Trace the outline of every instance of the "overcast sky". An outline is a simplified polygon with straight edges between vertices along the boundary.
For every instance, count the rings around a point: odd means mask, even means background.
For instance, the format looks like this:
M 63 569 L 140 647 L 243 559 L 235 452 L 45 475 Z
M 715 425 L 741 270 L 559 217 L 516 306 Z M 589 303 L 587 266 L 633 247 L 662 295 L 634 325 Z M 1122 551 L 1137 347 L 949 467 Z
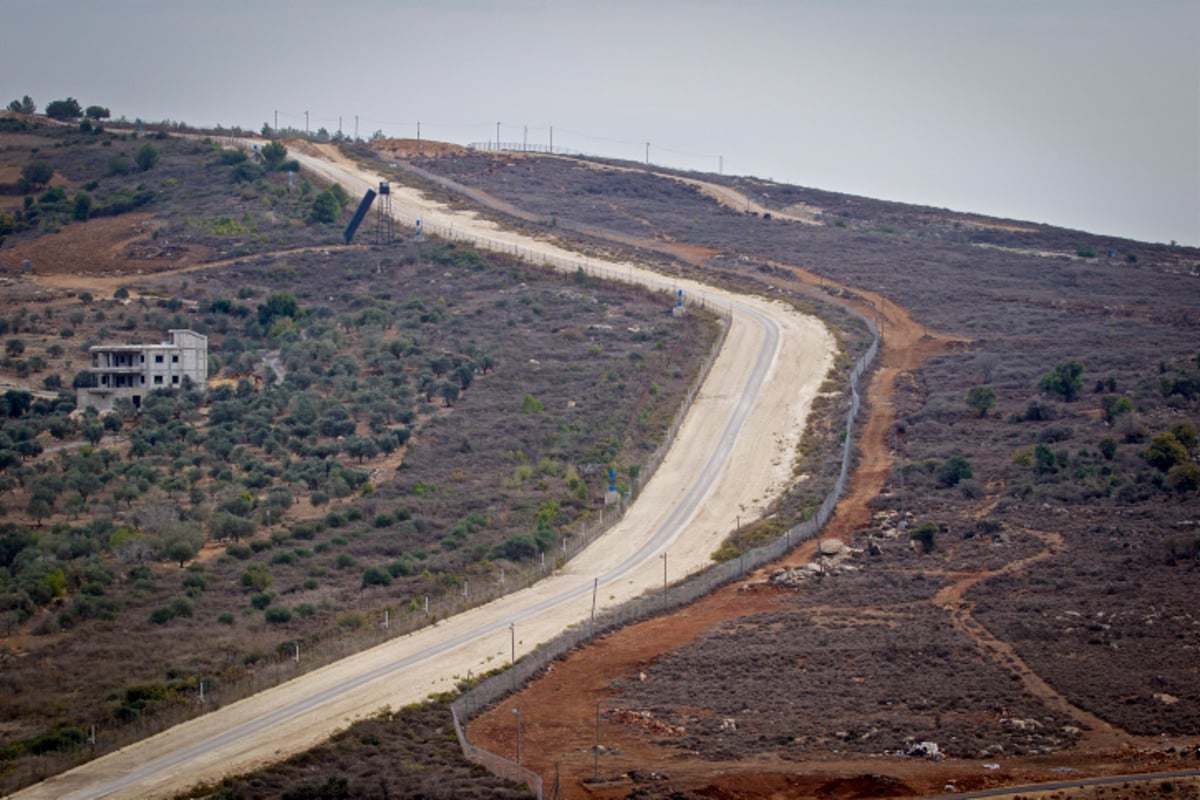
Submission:
M 467 143 L 500 140 L 546 145 L 553 125 L 554 146 L 620 158 L 651 161 L 672 166 L 770 178 L 818 188 L 1035 221 L 1152 241 L 1200 245 L 1200 3 L 1195 0 L 953 0 L 848 2 L 791 0 L 392 0 L 236 0 L 0 0 L 0 101 L 31 95 L 39 105 L 69 96 L 128 117 L 258 129 L 278 112 L 280 126 L 323 128 L 361 134 L 416 137 Z

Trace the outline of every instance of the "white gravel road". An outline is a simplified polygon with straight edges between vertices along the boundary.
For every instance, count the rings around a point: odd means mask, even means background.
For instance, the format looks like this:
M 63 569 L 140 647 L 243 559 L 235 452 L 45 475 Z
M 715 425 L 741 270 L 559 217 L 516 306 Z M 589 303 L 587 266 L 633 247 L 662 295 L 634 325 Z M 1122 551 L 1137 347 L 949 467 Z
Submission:
M 750 519 L 791 481 L 792 456 L 803 430 L 808 409 L 832 363 L 834 340 L 819 321 L 799 314 L 781 303 L 728 293 L 692 282 L 664 278 L 628 263 L 605 266 L 621 275 L 730 309 L 733 319 L 727 340 L 663 464 L 620 523 L 555 574 L 532 587 L 326 667 L 125 748 L 15 794 L 15 798 L 162 798 L 202 781 L 215 781 L 306 749 L 352 721 L 387 705 L 398 707 L 452 687 L 456 676 L 485 671 L 510 659 L 510 624 L 515 625 L 517 657 L 590 614 L 593 579 L 600 578 L 599 602 L 602 609 L 661 586 L 664 551 L 672 581 L 703 567 L 737 518 Z M 402 223 L 422 218 L 426 231 L 437 225 L 464 237 L 518 250 L 532 259 L 561 259 L 564 269 L 580 257 L 556 247 L 500 228 L 487 221 L 437 205 L 414 190 L 392 186 L 393 212 Z M 333 153 L 293 152 L 305 169 L 338 181 L 355 196 L 380 180 Z

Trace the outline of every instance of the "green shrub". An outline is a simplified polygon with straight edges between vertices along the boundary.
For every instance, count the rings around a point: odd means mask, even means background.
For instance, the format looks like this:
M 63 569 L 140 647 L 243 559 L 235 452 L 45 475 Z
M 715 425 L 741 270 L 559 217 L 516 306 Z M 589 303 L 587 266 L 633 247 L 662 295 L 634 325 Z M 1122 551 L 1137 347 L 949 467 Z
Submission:
M 292 618 L 293 614 L 291 610 L 284 606 L 271 606 L 265 610 L 264 615 L 265 621 L 271 624 L 283 624 L 289 622 Z
M 264 564 L 256 563 L 251 565 L 244 570 L 240 577 L 240 583 L 243 588 L 261 592 L 265 590 L 271 586 L 273 580 L 268 567 Z
M 228 545 L 226 549 L 226 554 L 240 560 L 245 561 L 252 557 L 253 552 L 248 545 L 240 543 Z
M 969 461 L 961 455 L 953 455 L 945 460 L 936 468 L 935 478 L 941 487 L 951 487 L 956 485 L 962 480 L 973 477 L 973 468 Z
M 361 585 L 362 589 L 371 586 L 388 586 L 392 581 L 392 575 L 387 568 L 379 566 L 373 566 L 366 569 L 362 576 Z

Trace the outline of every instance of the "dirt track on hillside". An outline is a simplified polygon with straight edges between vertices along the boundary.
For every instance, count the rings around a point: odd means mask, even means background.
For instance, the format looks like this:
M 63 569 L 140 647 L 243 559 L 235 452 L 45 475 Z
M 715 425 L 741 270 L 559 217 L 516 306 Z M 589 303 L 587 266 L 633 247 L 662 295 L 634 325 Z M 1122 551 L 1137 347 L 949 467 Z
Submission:
M 572 561 L 557 575 L 521 592 L 376 648 L 177 727 L 21 792 L 22 797 L 55 797 L 111 785 L 117 797 L 161 796 L 233 772 L 242 772 L 312 746 L 351 719 L 369 714 L 385 705 L 399 706 L 451 688 L 454 674 L 485 671 L 509 655 L 508 621 L 520 615 L 521 632 L 512 645 L 519 656 L 586 616 L 590 599 L 582 597 L 535 616 L 522 609 L 618 568 L 656 532 L 665 529 L 673 510 L 685 502 L 699 503 L 694 514 L 664 546 L 670 549 L 673 578 L 703 567 L 736 520 L 730 509 L 744 508 L 755 514 L 790 477 L 790 457 L 803 433 L 805 413 L 832 362 L 832 338 L 820 323 L 780 304 L 752 297 L 738 297 L 688 281 L 676 282 L 691 294 L 708 296 L 713 303 L 738 305 L 724 347 L 688 414 L 669 455 L 620 524 Z M 768 357 L 763 383 L 718 474 L 704 498 L 687 500 L 741 399 L 765 347 Z M 420 204 L 418 214 L 452 220 L 459 232 L 473 231 L 493 242 L 521 244 L 524 249 L 573 256 L 549 244 L 535 243 L 471 215 L 455 214 L 407 189 L 392 194 L 397 205 Z M 327 700 L 320 708 L 293 713 L 300 702 L 351 682 L 354 675 L 388 669 L 427 640 L 464 642 L 455 649 L 406 668 L 403 681 L 375 680 Z M 615 605 L 661 584 L 662 566 L 652 557 L 603 586 L 602 606 Z M 327 153 L 338 166 L 312 161 L 312 166 L 354 186 L 371 185 L 378 178 L 337 154 Z M 280 714 L 268 736 L 225 741 L 225 732 L 247 728 Z M 157 765 L 170 761 L 187 752 L 187 761 L 162 772 Z M 622 275 L 642 274 L 636 264 L 615 265 Z M 662 286 L 663 277 L 645 272 L 643 279 Z M 132 775 L 140 782 L 131 787 L 121 783 Z M 484 626 L 503 633 L 479 635 Z M 778 343 L 771 346 L 770 331 L 778 333 Z
M 977 762 L 935 762 L 918 759 L 888 760 L 830 757 L 801 764 L 767 758 L 754 762 L 701 760 L 681 753 L 659 721 L 606 713 L 620 691 L 619 681 L 732 619 L 772 611 L 783 591 L 766 584 L 766 577 L 777 568 L 799 566 L 812 560 L 819 543 L 810 542 L 739 583 L 721 589 L 684 610 L 619 631 L 553 665 L 542 678 L 475 720 L 468 729 L 474 743 L 511 758 L 516 757 L 512 708 L 522 709 L 522 761 L 565 797 L 619 798 L 629 796 L 644 782 L 661 785 L 654 776 L 668 776 L 671 790 L 722 798 L 930 795 L 953 783 L 961 790 L 1055 780 L 1058 776 L 1037 759 L 1009 760 L 1002 774 L 982 775 Z M 879 361 L 866 392 L 858 461 L 847 491 L 821 536 L 847 542 L 872 520 L 870 501 L 882 491 L 893 466 L 896 387 L 928 360 L 966 341 L 929 330 L 891 299 L 858 288 L 846 289 L 844 301 L 880 326 L 883 335 Z M 1140 742 L 1070 703 L 1030 669 L 1012 649 L 975 620 L 963 595 L 970 587 L 997 573 L 981 571 L 959 576 L 932 600 L 987 657 L 1004 666 L 1029 694 L 1071 718 L 1083 730 L 1081 741 L 1065 759 L 1094 774 L 1128 771 L 1130 748 Z M 1046 547 L 1030 558 L 1009 564 L 999 572 L 1017 571 L 1062 549 L 1063 541 L 1054 534 L 1031 532 L 1043 540 Z M 796 276 L 789 288 L 818 285 L 831 289 L 831 282 L 791 265 L 777 264 Z
M 765 585 L 766 576 L 777 568 L 810 562 L 818 544 L 814 540 L 794 550 L 781 561 L 757 571 L 746 580 L 721 589 L 684 610 L 622 630 L 556 664 L 548 674 L 473 723 L 468 730 L 474 743 L 512 758 L 515 754 L 511 708 L 522 708 L 524 761 L 550 781 L 557 766 L 562 797 L 624 797 L 634 787 L 626 780 L 616 779 L 608 786 L 587 783 L 595 773 L 612 778 L 633 770 L 671 775 L 675 786 L 691 783 L 716 789 L 738 787 L 736 797 L 808 796 L 835 775 L 854 776 L 864 768 L 852 762 L 822 764 L 820 771 L 830 774 L 813 780 L 781 775 L 778 770 L 794 770 L 795 764 L 746 764 L 739 762 L 681 761 L 679 752 L 652 744 L 641 727 L 603 721 L 599 725 L 601 745 L 607 749 L 598 771 L 593 754 L 597 712 L 611 695 L 614 681 L 729 620 L 770 610 L 779 591 Z M 928 331 L 903 308 L 886 298 L 855 289 L 860 300 L 849 301 L 860 313 L 883 324 L 883 336 L 879 364 L 867 389 L 865 423 L 859 444 L 860 460 L 845 495 L 821 537 L 847 540 L 871 518 L 868 502 L 882 489 L 894 461 L 889 434 L 895 418 L 892 402 L 896 380 L 949 347 L 956 339 Z M 790 266 L 797 283 L 830 287 L 830 281 Z M 946 784 L 939 776 L 930 776 L 937 789 Z M 721 778 L 722 773 L 736 773 L 736 777 Z

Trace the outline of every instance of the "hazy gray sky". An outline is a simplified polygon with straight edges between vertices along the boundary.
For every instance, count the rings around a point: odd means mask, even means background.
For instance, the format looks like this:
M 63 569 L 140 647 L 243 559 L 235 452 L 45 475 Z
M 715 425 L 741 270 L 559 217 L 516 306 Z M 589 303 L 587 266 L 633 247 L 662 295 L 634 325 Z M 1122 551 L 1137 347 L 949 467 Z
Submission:
M 819 188 L 1068 226 L 1146 240 L 1200 245 L 1200 3 L 1195 0 L 936 0 L 900 2 L 784 2 L 780 0 L 495 0 L 350 0 L 339 4 L 304 0 L 0 0 L 0 101 L 30 94 L 40 105 L 67 97 L 110 107 L 114 115 L 258 128 L 278 111 L 280 126 L 324 128 L 358 133 L 413 137 L 419 120 L 423 137 L 465 143 L 500 139 L 545 144 L 553 125 L 555 146 L 641 161 L 649 141 L 651 162 L 715 172 L 755 175 Z

